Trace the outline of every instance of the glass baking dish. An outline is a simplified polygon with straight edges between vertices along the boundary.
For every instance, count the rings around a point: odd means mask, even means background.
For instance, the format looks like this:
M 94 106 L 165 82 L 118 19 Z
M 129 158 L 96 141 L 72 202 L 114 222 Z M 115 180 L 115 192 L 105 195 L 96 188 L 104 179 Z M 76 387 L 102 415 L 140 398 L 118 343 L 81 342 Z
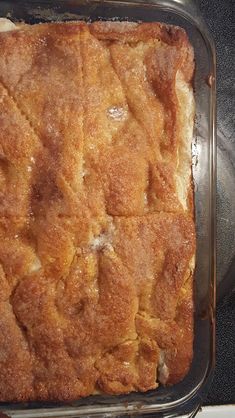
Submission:
M 211 378 L 211 373 L 214 363 L 215 259 L 215 193 L 216 171 L 216 140 L 215 135 L 216 119 L 215 72 L 215 52 L 214 45 L 199 12 L 194 4 L 188 0 L 70 0 L 34 0 L 18 1 L 10 0 L 0 2 L 0 16 L 9 18 L 15 21 L 24 21 L 31 24 L 48 21 L 77 20 L 99 20 L 159 21 L 178 25 L 186 29 L 195 51 L 196 62 L 195 83 L 196 113 L 196 122 L 194 131 L 193 154 L 193 173 L 195 189 L 195 205 L 197 232 L 197 260 L 195 278 L 195 327 L 194 356 L 190 371 L 183 381 L 171 387 L 161 387 L 156 390 L 145 393 L 135 393 L 124 396 L 104 396 L 98 395 L 67 404 L 51 404 L 39 403 L 15 404 L 0 404 L 0 410 L 8 416 L 20 418 L 41 417 L 79 417 L 84 416 L 107 417 L 151 414 L 155 417 L 162 417 L 195 416 Z

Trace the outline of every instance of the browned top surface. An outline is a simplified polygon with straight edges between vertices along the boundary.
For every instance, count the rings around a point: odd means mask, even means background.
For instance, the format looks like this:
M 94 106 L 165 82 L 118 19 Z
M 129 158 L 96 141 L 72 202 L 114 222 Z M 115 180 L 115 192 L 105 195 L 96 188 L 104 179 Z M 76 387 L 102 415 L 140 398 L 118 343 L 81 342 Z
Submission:
M 188 264 L 195 253 L 192 190 L 189 182 L 187 209 L 182 207 L 176 191 L 175 172 L 182 162 L 190 167 L 190 158 L 181 153 L 183 120 L 175 90 L 176 71 L 180 70 L 186 82 L 191 81 L 193 69 L 193 54 L 185 33 L 180 29 L 158 24 L 140 24 L 96 23 L 89 26 L 81 23 L 24 26 L 18 30 L 0 34 L 0 342 L 0 401 L 8 401 L 36 399 L 53 400 L 70 400 L 99 391 L 116 394 L 139 390 L 144 391 L 157 387 L 159 380 L 165 383 L 178 382 L 186 373 L 191 362 L 193 333 L 192 275 Z

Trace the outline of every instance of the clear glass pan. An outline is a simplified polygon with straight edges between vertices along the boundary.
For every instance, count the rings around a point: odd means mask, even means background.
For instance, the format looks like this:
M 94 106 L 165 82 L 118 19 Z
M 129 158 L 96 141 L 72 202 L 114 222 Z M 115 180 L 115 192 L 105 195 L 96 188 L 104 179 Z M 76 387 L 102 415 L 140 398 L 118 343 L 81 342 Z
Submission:
M 195 196 L 197 235 L 197 262 L 195 278 L 195 329 L 194 356 L 191 368 L 185 379 L 176 385 L 166 388 L 162 387 L 144 394 L 136 393 L 123 396 L 94 396 L 69 404 L 50 404 L 40 403 L 18 404 L 0 404 L 0 410 L 8 416 L 17 418 L 68 417 L 94 416 L 99 417 L 111 417 L 129 414 L 141 415 L 154 413 L 153 417 L 163 417 L 194 416 L 202 401 L 201 400 L 209 382 L 214 363 L 214 321 L 215 299 L 215 205 L 216 160 L 216 140 L 215 136 L 216 120 L 215 71 L 215 51 L 214 46 L 206 27 L 195 5 L 189 0 L 68 0 L 44 0 L 8 1 L 0 0 L 0 16 L 10 18 L 14 21 L 22 20 L 28 23 L 59 20 L 87 20 L 108 19 L 138 21 L 159 21 L 177 25 L 185 28 L 195 51 L 196 62 L 195 85 L 196 111 L 196 122 L 193 149 L 193 173 L 195 188 Z

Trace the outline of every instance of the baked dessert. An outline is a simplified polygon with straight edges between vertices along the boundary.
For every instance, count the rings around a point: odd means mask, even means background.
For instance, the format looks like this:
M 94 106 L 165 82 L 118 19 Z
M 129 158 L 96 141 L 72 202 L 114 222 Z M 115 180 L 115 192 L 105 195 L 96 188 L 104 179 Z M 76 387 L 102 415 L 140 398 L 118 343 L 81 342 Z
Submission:
M 4 20 L 4 32 L 0 33 L 1 52 L 0 57 L 0 401 L 53 400 L 72 400 L 95 393 L 121 394 L 133 391 L 145 391 L 156 388 L 160 384 L 173 384 L 181 380 L 189 370 L 193 349 L 193 283 L 195 236 L 191 166 L 191 147 L 194 113 L 192 82 L 194 67 L 193 51 L 184 30 L 158 23 L 56 23 L 7 27 Z

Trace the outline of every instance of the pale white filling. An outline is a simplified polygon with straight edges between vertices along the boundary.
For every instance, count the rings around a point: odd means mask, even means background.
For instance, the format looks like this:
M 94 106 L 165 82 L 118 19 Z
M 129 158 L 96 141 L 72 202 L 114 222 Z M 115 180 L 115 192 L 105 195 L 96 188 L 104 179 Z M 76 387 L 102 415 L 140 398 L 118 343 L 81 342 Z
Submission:
M 165 384 L 166 384 L 169 377 L 169 370 L 165 362 L 165 357 L 164 352 L 162 349 L 160 352 L 158 368 L 158 379 L 160 383 Z
M 116 121 L 121 121 L 125 119 L 126 119 L 127 115 L 127 110 L 125 108 L 121 107 L 113 106 L 114 107 L 110 107 L 107 111 L 108 116 L 112 119 Z
M 93 238 L 93 239 L 91 243 L 91 247 L 93 250 L 97 250 L 104 247 L 106 244 L 107 246 L 107 236 L 105 234 L 101 234 L 100 236 Z
M 189 268 L 191 271 L 192 273 L 194 271 L 195 267 L 195 256 L 194 254 L 190 260 L 189 264 Z
M 144 205 L 147 205 L 148 203 L 148 197 L 146 192 L 144 192 Z
M 180 131 L 180 146 L 178 152 L 178 163 L 176 175 L 175 177 L 176 181 L 176 188 L 178 197 L 184 209 L 187 210 L 187 204 L 188 190 L 190 183 L 191 172 L 192 158 L 192 150 L 193 126 L 195 110 L 195 105 L 194 100 L 193 91 L 189 84 L 184 80 L 183 75 L 179 72 L 177 72 L 176 79 L 176 93 L 178 98 L 179 106 L 179 113 L 181 130 Z
M 30 269 L 29 274 L 39 271 L 41 267 L 42 267 L 41 262 L 37 256 L 36 256 L 34 261 L 30 267 Z
M 89 171 L 85 168 L 81 171 L 83 172 L 81 173 L 83 178 L 89 175 Z
M 107 230 L 99 235 L 94 237 L 93 238 L 90 244 L 90 246 L 93 251 L 97 251 L 104 250 L 113 251 L 112 240 L 113 242 L 113 237 L 115 230 L 114 224 L 113 223 L 111 219 L 109 222 L 109 224 Z
M 95 237 L 94 237 L 91 243 L 91 248 L 93 251 L 97 251 L 104 250 L 113 251 L 113 247 L 111 242 L 111 237 L 109 233 L 105 233 Z
M 6 32 L 14 30 L 18 29 L 17 28 L 17 27 L 13 22 L 8 19 L 4 18 L 0 18 L 0 32 Z

